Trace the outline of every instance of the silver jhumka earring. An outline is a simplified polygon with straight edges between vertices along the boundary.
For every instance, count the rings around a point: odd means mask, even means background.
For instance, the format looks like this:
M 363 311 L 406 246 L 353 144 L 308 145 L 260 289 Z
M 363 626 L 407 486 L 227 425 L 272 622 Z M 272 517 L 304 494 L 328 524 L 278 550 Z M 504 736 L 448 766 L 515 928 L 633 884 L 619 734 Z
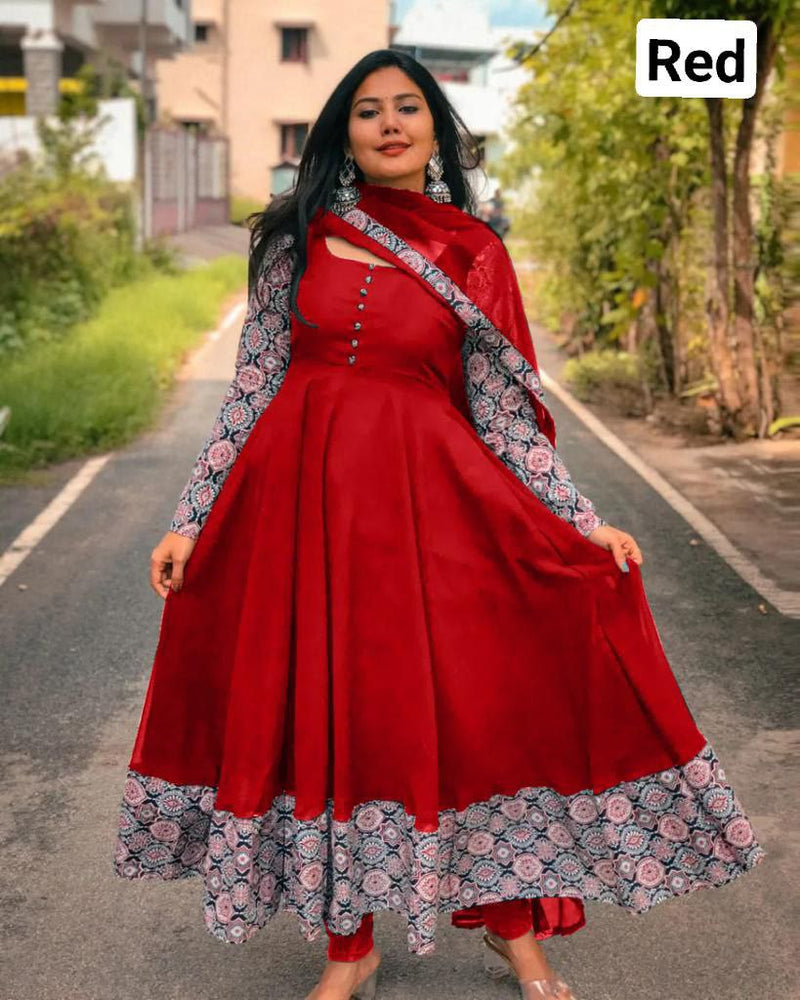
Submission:
M 451 194 L 448 186 L 442 178 L 443 170 L 443 163 L 438 151 L 435 150 L 428 162 L 426 169 L 430 175 L 430 179 L 425 188 L 425 194 L 432 200 L 439 203 L 449 203 L 451 200 Z
M 344 162 L 338 173 L 340 187 L 336 188 L 334 194 L 334 201 L 337 207 L 344 210 L 354 207 L 360 199 L 360 194 L 358 190 L 353 184 L 355 177 L 354 157 L 349 152 L 345 154 Z
M 338 173 L 339 186 L 334 190 L 334 204 L 338 209 L 345 211 L 355 206 L 360 198 L 360 193 L 353 183 L 355 176 L 354 157 L 348 152 L 345 156 L 343 164 Z M 439 203 L 449 203 L 451 199 L 451 194 L 448 186 L 442 178 L 443 170 L 443 164 L 438 151 L 434 151 L 426 166 L 426 171 L 430 176 L 423 192 L 432 200 Z

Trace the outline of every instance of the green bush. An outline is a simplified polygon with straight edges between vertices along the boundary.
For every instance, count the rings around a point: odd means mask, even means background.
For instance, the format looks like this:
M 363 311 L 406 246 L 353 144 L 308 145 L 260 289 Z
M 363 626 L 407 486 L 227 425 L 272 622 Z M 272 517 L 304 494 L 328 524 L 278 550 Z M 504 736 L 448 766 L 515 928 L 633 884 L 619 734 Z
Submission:
M 23 350 L 36 342 L 61 338 L 75 323 L 89 318 L 111 287 L 134 278 L 153 267 L 147 258 L 134 253 L 134 217 L 129 193 L 107 181 L 78 172 L 62 175 L 45 171 L 26 161 L 0 176 L 0 272 L 5 276 L 0 286 L 0 356 Z
M 180 256 L 177 250 L 162 237 L 157 237 L 146 241 L 142 248 L 142 252 L 151 266 L 162 273 L 174 275 L 180 273 L 183 268 L 180 262 Z
M 622 416 L 640 416 L 647 412 L 646 401 L 642 386 L 642 376 L 636 355 L 623 351 L 607 348 L 588 352 L 580 357 L 570 359 L 565 363 L 563 376 L 576 396 L 583 402 L 592 402 L 609 406 Z
M 215 326 L 224 298 L 246 285 L 246 262 L 236 255 L 172 276 L 155 273 L 111 291 L 92 320 L 81 323 L 56 342 L 35 344 L 0 367 L 0 407 L 10 406 L 11 417 L 0 441 L 0 480 L 11 481 L 24 477 L 27 471 L 63 459 L 121 445 L 152 424 L 185 352 L 196 345 L 198 333 Z

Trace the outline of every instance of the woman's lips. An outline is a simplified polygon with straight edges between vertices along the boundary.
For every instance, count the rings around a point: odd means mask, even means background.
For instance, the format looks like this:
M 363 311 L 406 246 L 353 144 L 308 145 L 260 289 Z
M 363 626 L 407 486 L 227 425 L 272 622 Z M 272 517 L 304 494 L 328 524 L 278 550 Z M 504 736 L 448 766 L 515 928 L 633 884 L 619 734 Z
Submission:
M 377 150 L 381 153 L 385 155 L 396 156 L 408 149 L 410 146 L 393 146 Z

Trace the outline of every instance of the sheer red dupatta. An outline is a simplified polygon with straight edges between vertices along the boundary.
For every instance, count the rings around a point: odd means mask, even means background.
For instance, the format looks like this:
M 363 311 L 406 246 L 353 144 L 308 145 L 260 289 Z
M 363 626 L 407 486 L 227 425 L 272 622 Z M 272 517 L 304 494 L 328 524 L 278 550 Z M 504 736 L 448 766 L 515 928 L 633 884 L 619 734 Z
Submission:
M 485 223 L 450 204 L 437 204 L 420 192 L 356 182 L 360 195 L 358 205 L 342 214 L 319 210 L 310 222 L 315 233 L 338 235 L 409 273 L 433 294 L 444 298 L 466 323 L 496 339 L 510 370 L 522 381 L 535 408 L 538 425 L 555 448 L 555 423 L 541 397 L 537 360 L 516 275 L 504 244 Z M 586 924 L 583 900 L 571 897 L 531 898 L 531 919 L 534 935 L 540 939 L 573 933 Z M 485 925 L 480 905 L 457 910 L 450 915 L 453 926 L 471 929 Z

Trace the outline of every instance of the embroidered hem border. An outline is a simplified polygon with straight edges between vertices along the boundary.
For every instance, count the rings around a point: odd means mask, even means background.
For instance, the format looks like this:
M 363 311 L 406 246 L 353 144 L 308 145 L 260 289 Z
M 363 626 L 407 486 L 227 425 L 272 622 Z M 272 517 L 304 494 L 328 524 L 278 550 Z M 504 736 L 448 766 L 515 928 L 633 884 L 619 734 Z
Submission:
M 408 950 L 419 955 L 434 952 L 437 914 L 509 898 L 572 897 L 615 904 L 641 914 L 660 902 L 697 889 L 724 885 L 761 862 L 765 855 L 711 745 L 707 743 L 688 763 L 617 785 L 597 795 L 590 790 L 564 796 L 547 787 L 523 788 L 514 796 L 497 795 L 461 810 L 442 810 L 438 831 L 419 831 L 400 802 L 370 801 L 356 807 L 349 821 L 333 820 L 331 807 L 312 820 L 294 818 L 294 797 L 281 793 L 263 815 L 244 819 L 215 808 L 216 788 L 200 785 L 179 785 L 129 769 L 122 802 L 114 863 L 115 874 L 128 879 L 202 877 L 205 885 L 204 912 L 207 930 L 224 943 L 240 943 L 250 938 L 282 908 L 297 912 L 302 936 L 311 942 L 325 931 L 323 917 L 337 934 L 353 934 L 365 913 L 388 909 L 406 914 Z

